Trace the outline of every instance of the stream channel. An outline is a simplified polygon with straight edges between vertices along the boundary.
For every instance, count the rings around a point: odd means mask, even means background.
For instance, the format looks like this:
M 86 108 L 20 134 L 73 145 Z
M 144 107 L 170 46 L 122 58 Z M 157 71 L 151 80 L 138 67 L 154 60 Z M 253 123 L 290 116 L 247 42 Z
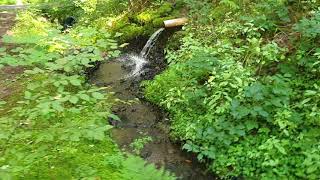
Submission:
M 132 41 L 123 54 L 118 58 L 104 62 L 97 66 L 95 70 L 90 77 L 90 82 L 98 86 L 105 87 L 110 87 L 108 91 L 113 92 L 117 98 L 126 101 L 133 100 L 137 102 L 129 104 L 122 103 L 116 104 L 112 111 L 120 117 L 121 121 L 115 121 L 109 120 L 109 123 L 115 126 L 111 133 L 112 137 L 120 148 L 128 152 L 132 152 L 130 145 L 136 138 L 142 138 L 147 136 L 152 138 L 152 141 L 146 144 L 140 154 L 147 161 L 154 164 L 158 167 L 163 167 L 176 175 L 180 179 L 195 179 L 199 180 L 216 179 L 212 175 L 207 172 L 205 166 L 197 162 L 195 156 L 182 150 L 180 144 L 171 141 L 169 135 L 170 124 L 167 112 L 149 102 L 144 98 L 140 83 L 144 80 L 148 80 L 152 79 L 166 68 L 166 64 L 164 56 L 164 48 L 165 44 L 176 30 L 169 30 L 159 29 L 147 42 L 146 38 L 140 37 Z

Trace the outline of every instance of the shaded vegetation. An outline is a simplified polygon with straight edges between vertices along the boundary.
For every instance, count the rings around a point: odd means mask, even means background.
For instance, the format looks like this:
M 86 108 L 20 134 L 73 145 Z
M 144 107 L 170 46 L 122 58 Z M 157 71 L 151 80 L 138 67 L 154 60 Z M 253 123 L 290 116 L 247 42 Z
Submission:
M 88 84 L 85 78 L 86 69 L 94 67 L 100 61 L 109 59 L 120 55 L 119 46 L 112 32 L 97 27 L 93 25 L 87 26 L 80 24 L 73 29 L 69 29 L 65 32 L 61 32 L 61 26 L 53 21 L 49 21 L 43 11 L 35 9 L 20 13 L 17 22 L 10 35 L 6 35 L 2 40 L 6 43 L 16 44 L 14 49 L 0 48 L 0 68 L 13 67 L 23 67 L 25 71 L 22 78 L 11 84 L 20 88 L 18 92 L 12 91 L 10 96 L 0 100 L 0 155 L 0 177 L 4 179 L 95 179 L 175 179 L 172 175 L 162 169 L 157 169 L 153 164 L 148 164 L 141 158 L 121 152 L 109 136 L 109 130 L 113 127 L 107 124 L 107 118 L 119 118 L 109 110 L 117 100 L 110 93 L 106 93 L 103 88 L 98 88 Z M 89 7 L 83 6 L 82 18 L 90 19 L 93 14 L 87 12 Z
M 208 164 L 211 170 L 222 177 L 240 177 L 257 179 L 293 179 L 297 178 L 316 179 L 320 176 L 319 121 L 319 103 L 318 99 L 319 91 L 319 54 L 318 50 L 319 42 L 319 3 L 315 1 L 278 1 L 274 0 L 262 1 L 239 1 L 235 0 L 203 1 L 185 0 L 189 9 L 191 24 L 185 28 L 181 42 L 181 47 L 177 47 L 173 44 L 168 47 L 167 59 L 170 64 L 168 70 L 151 81 L 145 83 L 147 98 L 164 107 L 172 114 L 172 136 L 178 140 L 185 142 L 183 148 L 198 154 L 199 161 L 212 160 Z
M 87 84 L 85 80 L 85 71 L 100 62 L 118 56 L 123 45 L 119 44 L 140 36 L 147 36 L 163 25 L 163 20 L 179 17 L 188 14 L 190 23 L 169 42 L 166 49 L 168 69 L 154 79 L 143 83 L 147 99 L 167 109 L 171 116 L 171 132 L 172 138 L 183 143 L 183 149 L 197 154 L 198 160 L 207 164 L 210 170 L 221 177 L 228 179 L 234 177 L 249 179 L 318 179 L 320 175 L 320 124 L 319 77 L 320 55 L 319 43 L 320 33 L 320 17 L 319 2 L 315 0 L 202 0 L 178 0 L 174 1 L 150 0 L 129 1 L 125 0 L 61 0 L 58 5 L 54 0 L 30 0 L 35 4 L 49 3 L 50 5 L 34 6 L 34 10 L 21 13 L 17 24 L 13 30 L 13 36 L 6 36 L 3 41 L 17 44 L 17 48 L 10 50 L 0 48 L 0 67 L 14 66 L 27 68 L 23 78 L 14 83 L 13 87 L 21 85 L 22 90 L 14 96 L 0 101 L 0 128 L 5 130 L 0 132 L 0 176 L 8 179 L 13 178 L 67 179 L 78 178 L 123 179 L 175 179 L 163 170 L 158 170 L 152 165 L 146 165 L 144 161 L 138 157 L 122 153 L 109 137 L 108 130 L 113 127 L 106 125 L 106 118 L 119 118 L 110 111 L 116 100 L 102 89 Z M 64 20 L 69 17 L 74 17 L 78 23 L 72 28 L 61 31 Z M 138 155 L 147 139 L 138 139 L 132 145 Z

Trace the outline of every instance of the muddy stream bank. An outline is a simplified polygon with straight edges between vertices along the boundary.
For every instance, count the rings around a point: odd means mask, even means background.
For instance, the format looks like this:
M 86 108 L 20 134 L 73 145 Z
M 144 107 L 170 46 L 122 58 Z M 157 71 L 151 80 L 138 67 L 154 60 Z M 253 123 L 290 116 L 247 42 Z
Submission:
M 151 51 L 147 59 L 148 63 L 144 67 L 142 72 L 139 76 L 132 78 L 125 78 L 131 71 L 126 60 L 133 54 L 137 55 L 142 49 L 147 41 L 147 38 L 139 38 L 132 41 L 121 57 L 110 61 L 101 63 L 90 77 L 90 82 L 98 86 L 109 87 L 111 88 L 107 91 L 114 92 L 116 97 L 124 101 L 133 100 L 137 102 L 130 104 L 120 103 L 113 108 L 113 113 L 118 115 L 122 121 L 115 121 L 109 120 L 109 123 L 116 126 L 112 131 L 112 137 L 120 147 L 126 151 L 132 152 L 130 145 L 136 138 L 151 137 L 153 141 L 146 144 L 141 152 L 141 156 L 149 162 L 154 164 L 159 167 L 161 166 L 175 174 L 180 179 L 195 179 L 200 180 L 215 179 L 213 175 L 208 174 L 204 166 L 198 163 L 195 156 L 181 150 L 181 145 L 171 141 L 169 135 L 170 124 L 167 113 L 160 108 L 150 103 L 144 98 L 140 83 L 144 80 L 148 80 L 152 79 L 166 68 L 165 56 L 163 50 L 166 43 L 175 30 L 163 32 L 160 36 L 154 47 Z

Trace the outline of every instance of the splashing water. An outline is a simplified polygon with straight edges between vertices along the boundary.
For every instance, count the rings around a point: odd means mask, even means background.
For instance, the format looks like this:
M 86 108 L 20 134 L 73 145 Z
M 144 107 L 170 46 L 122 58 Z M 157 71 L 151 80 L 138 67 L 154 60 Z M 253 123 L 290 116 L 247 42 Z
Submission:
M 143 72 L 144 65 L 148 63 L 147 59 L 149 54 L 151 50 L 154 46 L 161 33 L 166 29 L 163 28 L 161 28 L 158 30 L 151 36 L 142 50 L 139 55 L 130 55 L 128 56 L 128 60 L 131 61 L 134 66 L 134 68 L 132 72 L 124 78 L 129 78 L 138 76 L 139 75 Z
M 165 29 L 163 28 L 161 28 L 155 32 L 149 39 L 144 47 L 140 53 L 140 56 L 144 58 L 147 58 L 149 54 L 151 49 L 152 49 L 160 35 Z
M 145 64 L 147 64 L 147 63 L 146 59 L 140 56 L 136 55 L 130 55 L 129 54 L 128 59 L 133 62 L 132 63 L 134 66 L 133 71 L 124 78 L 126 78 L 135 77 L 139 75 L 144 71 L 142 70 Z

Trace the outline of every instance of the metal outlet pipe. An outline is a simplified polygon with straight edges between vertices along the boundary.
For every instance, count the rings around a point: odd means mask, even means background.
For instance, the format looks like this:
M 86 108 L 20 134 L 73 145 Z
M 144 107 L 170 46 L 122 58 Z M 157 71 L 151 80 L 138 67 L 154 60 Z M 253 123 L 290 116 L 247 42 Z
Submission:
M 188 19 L 186 18 L 176 18 L 178 19 L 173 19 L 164 21 L 164 26 L 167 28 L 176 27 L 185 25 L 188 21 Z

